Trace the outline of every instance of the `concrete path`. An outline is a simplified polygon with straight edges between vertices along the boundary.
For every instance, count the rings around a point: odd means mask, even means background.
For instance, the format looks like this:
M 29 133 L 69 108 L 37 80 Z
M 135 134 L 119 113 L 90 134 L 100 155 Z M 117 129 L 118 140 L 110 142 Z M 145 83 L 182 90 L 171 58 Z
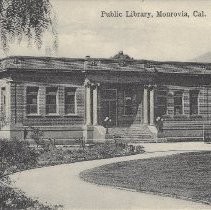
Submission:
M 54 205 L 59 204 L 63 205 L 64 209 L 154 209 L 173 209 L 177 210 L 182 209 L 211 209 L 211 206 L 201 204 L 189 201 L 186 201 L 172 198 L 132 191 L 97 185 L 85 182 L 79 178 L 79 174 L 81 171 L 106 164 L 122 161 L 125 161 L 137 159 L 143 159 L 153 157 L 157 157 L 166 155 L 170 155 L 186 151 L 201 150 L 211 150 L 211 145 L 200 143 L 179 143 L 173 144 L 142 144 L 145 146 L 147 153 L 133 156 L 109 159 L 89 161 L 69 164 L 61 165 L 50 167 L 35 169 L 14 174 L 10 176 L 13 182 L 13 186 L 20 189 L 30 197 L 37 199 L 44 204 L 46 202 Z

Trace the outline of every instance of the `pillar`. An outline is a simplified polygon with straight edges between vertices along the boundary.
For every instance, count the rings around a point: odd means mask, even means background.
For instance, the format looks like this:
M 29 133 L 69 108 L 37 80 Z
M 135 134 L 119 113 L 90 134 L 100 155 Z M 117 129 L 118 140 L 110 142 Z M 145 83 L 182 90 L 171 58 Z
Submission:
M 98 85 L 96 85 L 93 90 L 93 125 L 98 125 Z
M 143 100 L 143 104 L 144 118 L 144 124 L 148 124 L 148 89 L 145 85 L 144 87 Z
M 150 125 L 154 125 L 154 89 L 153 86 L 150 90 Z
M 87 84 L 85 88 L 86 88 L 86 125 L 91 125 L 91 88 L 90 84 Z

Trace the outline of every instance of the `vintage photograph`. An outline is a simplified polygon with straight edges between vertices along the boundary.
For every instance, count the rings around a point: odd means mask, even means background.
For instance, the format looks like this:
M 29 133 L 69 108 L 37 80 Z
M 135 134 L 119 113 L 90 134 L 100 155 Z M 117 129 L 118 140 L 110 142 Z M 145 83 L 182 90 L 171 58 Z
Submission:
M 0 0 L 0 209 L 34 209 L 133 210 L 170 210 L 193 210 L 211 209 L 211 1 L 171 0 L 43 0 Z

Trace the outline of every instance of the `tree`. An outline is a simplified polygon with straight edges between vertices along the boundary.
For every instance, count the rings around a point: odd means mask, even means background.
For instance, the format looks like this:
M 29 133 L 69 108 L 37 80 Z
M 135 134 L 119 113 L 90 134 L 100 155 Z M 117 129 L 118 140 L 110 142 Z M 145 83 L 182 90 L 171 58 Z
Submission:
M 20 43 L 26 37 L 30 46 L 32 42 L 32 39 L 39 50 L 43 44 L 42 40 L 43 36 L 46 32 L 50 32 L 53 38 L 53 44 L 52 46 L 54 50 L 57 48 L 57 41 L 56 20 L 56 16 L 51 4 L 49 0 L 0 0 L 0 43 L 5 53 L 9 50 L 9 45 L 17 41 Z

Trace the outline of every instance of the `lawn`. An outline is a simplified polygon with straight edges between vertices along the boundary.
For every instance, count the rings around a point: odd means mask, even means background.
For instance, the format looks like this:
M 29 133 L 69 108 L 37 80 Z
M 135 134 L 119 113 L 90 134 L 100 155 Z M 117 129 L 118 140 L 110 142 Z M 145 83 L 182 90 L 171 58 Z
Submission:
M 195 152 L 179 154 L 163 157 L 146 159 L 123 162 L 106 165 L 82 172 L 80 177 L 86 181 L 87 181 L 102 185 L 106 185 L 125 188 L 134 189 L 138 191 L 146 191 L 158 194 L 164 194 L 179 198 L 190 198 L 196 201 L 200 201 L 211 205 L 211 151 L 206 152 Z

